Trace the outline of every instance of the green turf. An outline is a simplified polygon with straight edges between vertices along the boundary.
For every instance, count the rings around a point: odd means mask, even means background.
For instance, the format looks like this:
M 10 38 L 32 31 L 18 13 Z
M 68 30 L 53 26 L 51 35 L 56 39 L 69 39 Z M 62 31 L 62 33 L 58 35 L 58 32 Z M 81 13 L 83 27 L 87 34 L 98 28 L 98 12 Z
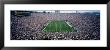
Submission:
M 42 30 L 45 32 L 73 32 L 75 30 L 73 28 L 68 25 L 65 21 L 52 21 L 47 23 L 49 24 Z

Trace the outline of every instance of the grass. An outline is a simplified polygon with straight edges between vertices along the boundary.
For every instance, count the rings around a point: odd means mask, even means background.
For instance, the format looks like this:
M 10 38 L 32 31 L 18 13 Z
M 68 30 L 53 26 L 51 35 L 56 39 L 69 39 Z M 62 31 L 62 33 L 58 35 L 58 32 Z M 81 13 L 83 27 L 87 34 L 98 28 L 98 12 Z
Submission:
M 65 21 L 53 21 L 49 22 L 47 26 L 42 30 L 45 32 L 73 32 L 74 30 L 74 28 L 69 26 Z

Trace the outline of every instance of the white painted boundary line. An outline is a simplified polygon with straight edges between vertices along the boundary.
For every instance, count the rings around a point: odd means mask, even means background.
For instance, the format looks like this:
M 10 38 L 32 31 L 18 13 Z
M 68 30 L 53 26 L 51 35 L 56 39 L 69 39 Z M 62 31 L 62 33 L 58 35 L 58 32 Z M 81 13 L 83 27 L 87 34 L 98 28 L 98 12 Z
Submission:
M 66 23 L 71 27 L 73 26 L 71 25 L 70 25 L 68 21 Z
M 47 27 L 50 22 L 51 24 L 51 21 L 50 21 L 49 22 L 48 21 L 46 25 Z M 46 27 L 42 30 L 43 31 Z

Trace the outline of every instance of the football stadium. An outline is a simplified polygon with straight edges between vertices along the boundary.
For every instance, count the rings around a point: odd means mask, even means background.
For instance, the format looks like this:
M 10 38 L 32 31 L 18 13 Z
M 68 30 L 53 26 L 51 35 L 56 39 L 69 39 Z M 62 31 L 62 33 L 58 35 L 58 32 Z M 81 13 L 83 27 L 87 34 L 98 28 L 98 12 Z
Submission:
M 27 10 L 13 10 L 9 11 L 11 12 L 11 19 L 10 26 L 11 24 L 10 29 L 11 31 L 10 36 L 11 38 L 9 39 L 14 40 L 100 40 L 100 10 L 35 10 L 31 11 Z

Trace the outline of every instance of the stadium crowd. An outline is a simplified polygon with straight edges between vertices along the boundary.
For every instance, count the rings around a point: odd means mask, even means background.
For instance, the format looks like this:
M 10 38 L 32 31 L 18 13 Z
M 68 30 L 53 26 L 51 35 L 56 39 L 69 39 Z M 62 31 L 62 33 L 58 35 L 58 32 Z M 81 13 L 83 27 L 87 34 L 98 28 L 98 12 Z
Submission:
M 31 16 L 24 16 L 20 17 L 12 15 L 11 16 L 11 40 L 100 40 L 100 16 L 92 15 L 94 16 L 90 15 L 85 15 L 82 13 L 32 13 Z M 72 26 L 75 26 L 73 27 L 76 31 L 74 32 L 45 32 L 41 31 L 45 28 L 43 27 L 46 27 L 46 23 L 47 23 L 51 20 L 65 20 L 71 23 Z

